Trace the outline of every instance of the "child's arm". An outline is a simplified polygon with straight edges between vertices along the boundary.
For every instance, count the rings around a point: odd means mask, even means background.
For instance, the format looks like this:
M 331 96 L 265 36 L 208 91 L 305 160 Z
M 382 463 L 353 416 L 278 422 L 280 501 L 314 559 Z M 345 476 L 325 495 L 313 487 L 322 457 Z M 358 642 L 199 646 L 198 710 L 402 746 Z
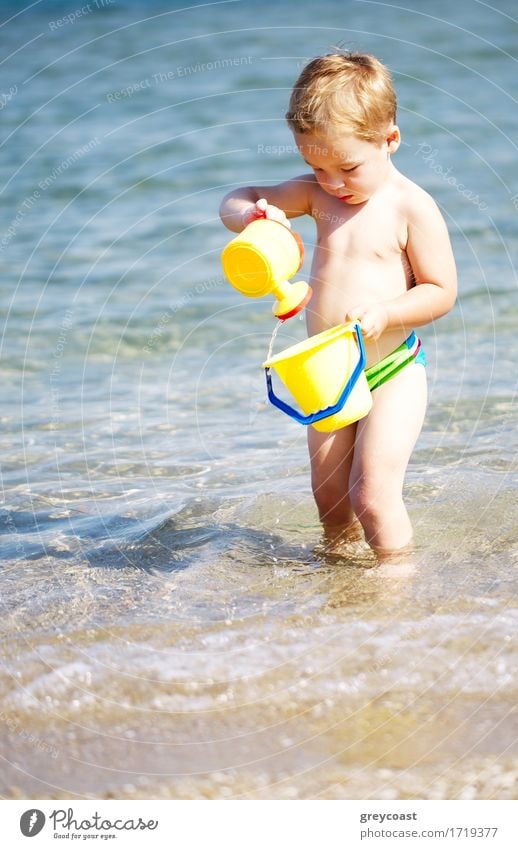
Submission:
M 224 197 L 220 207 L 220 217 L 227 228 L 235 232 L 240 232 L 248 223 L 257 218 L 268 218 L 280 221 L 287 226 L 291 227 L 287 219 L 311 213 L 310 185 L 314 184 L 314 175 L 303 175 L 274 186 L 256 187 L 252 186 L 232 191 Z
M 409 210 L 408 221 L 408 239 L 406 247 L 406 255 L 411 266 L 415 285 L 399 297 L 375 304 L 358 306 L 347 312 L 346 320 L 360 319 L 364 338 L 376 340 L 387 329 L 404 328 L 409 329 L 427 324 L 447 313 L 454 305 L 457 293 L 457 279 L 455 263 L 446 224 L 436 204 L 430 196 L 423 192 Z

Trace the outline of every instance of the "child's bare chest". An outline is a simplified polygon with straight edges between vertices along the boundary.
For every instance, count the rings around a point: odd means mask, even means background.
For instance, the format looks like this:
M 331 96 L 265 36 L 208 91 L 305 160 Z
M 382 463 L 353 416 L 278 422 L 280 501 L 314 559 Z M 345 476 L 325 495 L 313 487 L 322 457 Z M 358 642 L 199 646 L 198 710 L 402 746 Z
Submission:
M 313 214 L 317 227 L 317 246 L 337 259 L 342 257 L 350 260 L 366 261 L 393 260 L 401 256 L 405 251 L 406 237 L 404 222 L 398 220 L 397 215 L 389 215 L 385 204 L 368 202 L 362 205 L 349 205 L 327 196 L 314 205 Z

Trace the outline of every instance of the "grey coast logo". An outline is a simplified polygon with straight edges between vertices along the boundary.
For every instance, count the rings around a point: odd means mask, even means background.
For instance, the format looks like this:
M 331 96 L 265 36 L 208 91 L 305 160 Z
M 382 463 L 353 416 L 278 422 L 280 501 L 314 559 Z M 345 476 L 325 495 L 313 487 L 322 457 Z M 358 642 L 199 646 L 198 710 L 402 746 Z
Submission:
M 41 810 L 35 809 L 30 809 L 23 813 L 20 819 L 20 829 L 23 835 L 27 837 L 33 837 L 40 833 L 45 823 L 45 816 Z

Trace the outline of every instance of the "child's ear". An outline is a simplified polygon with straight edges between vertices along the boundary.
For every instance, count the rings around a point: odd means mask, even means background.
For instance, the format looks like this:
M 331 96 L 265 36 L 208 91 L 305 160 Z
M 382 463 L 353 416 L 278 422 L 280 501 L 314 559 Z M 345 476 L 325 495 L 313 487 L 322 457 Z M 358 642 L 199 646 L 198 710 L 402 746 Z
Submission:
M 396 125 L 393 125 L 386 138 L 388 153 L 391 154 L 395 153 L 398 149 L 400 145 L 401 141 L 401 135 L 399 129 Z

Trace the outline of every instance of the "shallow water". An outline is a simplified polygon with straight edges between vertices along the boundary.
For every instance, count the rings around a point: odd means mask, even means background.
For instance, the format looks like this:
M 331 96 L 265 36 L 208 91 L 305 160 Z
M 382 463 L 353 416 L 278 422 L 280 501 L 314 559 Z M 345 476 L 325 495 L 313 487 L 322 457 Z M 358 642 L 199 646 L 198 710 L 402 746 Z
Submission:
M 3 394 L 0 433 L 3 503 L 0 511 L 1 599 L 0 741 L 3 760 L 0 793 L 5 797 L 296 798 L 514 798 L 517 777 L 516 604 L 516 317 L 516 112 L 512 86 L 517 27 L 512 4 L 434 3 L 433 14 L 370 3 L 319 5 L 318 27 L 305 0 L 295 23 L 288 5 L 239 3 L 214 4 L 201 13 L 170 3 L 117 2 L 60 27 L 52 27 L 69 5 L 40 3 L 23 13 L 4 4 L 2 132 L 1 184 L 4 200 L 0 233 Z M 318 520 L 310 491 L 304 429 L 267 405 L 262 364 L 274 326 L 269 301 L 241 298 L 223 279 L 218 255 L 230 236 L 216 217 L 220 197 L 233 184 L 279 180 L 302 171 L 281 116 L 301 61 L 340 42 L 377 53 L 392 67 L 398 88 L 404 145 L 398 153 L 398 167 L 434 194 L 451 226 L 462 293 L 454 312 L 422 333 L 429 363 L 430 406 L 408 473 L 406 496 L 418 546 L 410 564 L 379 569 L 362 549 L 335 561 L 321 552 Z M 304 322 L 292 318 L 279 331 L 278 349 L 304 338 Z M 311 221 L 296 222 L 307 246 L 306 275 L 314 237 Z

